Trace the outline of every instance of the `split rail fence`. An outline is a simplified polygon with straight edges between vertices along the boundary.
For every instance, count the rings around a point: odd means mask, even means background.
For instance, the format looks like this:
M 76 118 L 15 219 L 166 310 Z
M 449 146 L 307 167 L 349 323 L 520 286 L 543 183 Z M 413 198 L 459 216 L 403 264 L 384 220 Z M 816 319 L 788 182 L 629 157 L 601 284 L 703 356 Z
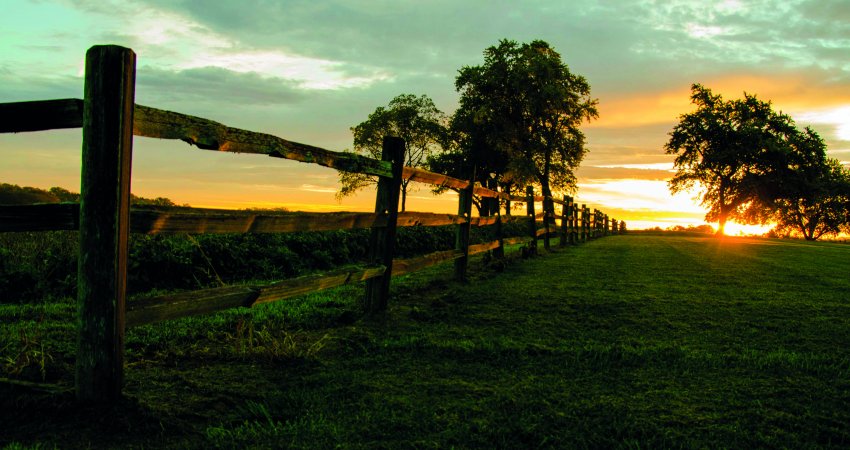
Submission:
M 501 258 L 506 244 L 526 243 L 530 252 L 535 252 L 540 238 L 548 249 L 551 235 L 560 235 L 560 247 L 618 232 L 618 222 L 565 196 L 561 199 L 537 197 L 529 186 L 525 196 L 516 196 L 479 186 L 470 181 L 403 165 L 404 142 L 398 138 L 385 138 L 381 160 L 323 149 L 264 134 L 228 127 L 214 121 L 135 104 L 135 53 L 120 46 L 93 46 L 86 54 L 84 98 L 21 102 L 0 104 L 0 132 L 6 133 L 82 127 L 82 163 L 80 203 L 0 206 L 0 232 L 23 231 L 79 230 L 78 289 L 78 332 L 75 387 L 78 400 L 108 402 L 122 395 L 124 338 L 125 328 L 238 307 L 249 307 L 350 283 L 365 281 L 364 309 L 373 313 L 387 307 L 391 277 L 412 272 L 446 261 L 454 261 L 455 277 L 464 279 L 469 256 L 488 251 Z M 134 210 L 130 209 L 130 178 L 133 136 L 182 140 L 201 149 L 241 153 L 264 154 L 379 177 L 374 213 L 309 213 L 282 215 L 235 211 L 194 210 L 189 212 Z M 371 228 L 367 265 L 294 278 L 267 285 L 219 287 L 126 302 L 128 233 L 277 233 L 347 229 Z M 408 259 L 393 259 L 396 227 L 457 225 L 455 249 Z M 398 212 L 400 184 L 403 179 L 453 188 L 459 192 L 457 215 L 420 212 Z M 469 245 L 470 226 L 496 225 L 496 241 Z M 501 235 L 501 224 L 514 220 L 528 221 L 527 236 L 506 238 Z M 473 194 L 495 203 L 490 217 L 472 217 Z M 527 203 L 526 216 L 500 215 L 499 201 Z M 560 228 L 552 212 L 535 214 L 535 202 L 560 204 Z

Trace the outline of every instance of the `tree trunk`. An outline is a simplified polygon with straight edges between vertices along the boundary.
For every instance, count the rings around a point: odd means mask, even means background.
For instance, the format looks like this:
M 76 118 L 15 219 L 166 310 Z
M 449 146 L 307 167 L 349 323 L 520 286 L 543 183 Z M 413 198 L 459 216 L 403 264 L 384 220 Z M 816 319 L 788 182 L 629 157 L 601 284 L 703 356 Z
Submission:
M 406 200 L 408 183 L 406 182 L 402 184 L 401 191 L 401 199 L 400 212 L 405 212 L 406 210 Z
M 511 217 L 511 202 L 509 198 L 505 200 L 505 216 Z M 511 184 L 508 183 L 503 185 L 503 191 L 506 195 L 510 196 L 511 194 Z
M 541 178 L 542 192 L 544 198 L 542 207 L 543 211 L 543 225 L 547 232 L 544 237 L 544 248 L 548 251 L 550 248 L 550 239 L 549 232 L 551 228 L 551 220 L 554 216 L 554 204 L 551 199 L 551 189 L 549 185 L 548 177 Z
M 718 229 L 715 235 L 715 236 L 720 237 L 724 236 L 725 234 L 725 228 L 727 220 L 728 214 L 726 213 L 721 212 L 721 213 L 718 219 Z

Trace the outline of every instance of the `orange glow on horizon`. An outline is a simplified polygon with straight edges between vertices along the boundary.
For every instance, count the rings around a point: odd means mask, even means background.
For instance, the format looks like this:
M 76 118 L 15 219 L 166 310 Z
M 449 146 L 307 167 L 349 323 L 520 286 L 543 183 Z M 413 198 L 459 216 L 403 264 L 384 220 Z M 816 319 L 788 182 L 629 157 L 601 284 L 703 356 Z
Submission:
M 826 108 L 850 105 L 850 92 L 836 92 L 834 88 L 813 84 L 803 76 L 770 77 L 758 75 L 741 74 L 703 80 L 694 80 L 722 96 L 727 100 L 741 98 L 745 93 L 755 95 L 760 99 L 772 102 L 775 109 L 788 113 L 789 111 L 802 112 L 822 110 Z M 667 123 L 674 124 L 680 115 L 690 112 L 694 107 L 690 102 L 690 84 L 666 90 L 625 96 L 621 95 L 612 99 L 599 97 L 599 119 L 587 124 L 588 128 L 603 128 L 632 127 Z
M 736 222 L 727 222 L 725 226 L 724 235 L 729 236 L 739 236 L 764 235 L 773 228 L 773 225 L 752 225 L 740 224 Z M 715 229 L 718 226 L 713 225 Z

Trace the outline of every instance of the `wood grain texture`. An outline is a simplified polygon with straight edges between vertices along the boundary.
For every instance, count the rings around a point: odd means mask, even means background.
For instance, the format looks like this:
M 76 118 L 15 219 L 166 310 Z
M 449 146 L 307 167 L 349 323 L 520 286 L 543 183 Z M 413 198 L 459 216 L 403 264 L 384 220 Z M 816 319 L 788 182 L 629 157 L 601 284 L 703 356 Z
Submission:
M 336 152 L 318 147 L 286 140 L 272 135 L 233 128 L 211 120 L 140 105 L 136 105 L 135 110 L 134 135 L 162 139 L 178 139 L 202 149 L 241 153 L 265 154 L 270 156 L 317 164 L 339 170 L 382 176 L 391 176 L 391 165 L 385 162 L 347 152 Z
M 463 180 L 451 177 L 447 175 L 431 172 L 423 169 L 404 166 L 402 174 L 402 178 L 407 180 L 430 184 L 438 186 L 443 186 L 456 189 L 466 189 L 470 184 L 468 180 Z
M 417 212 L 401 212 L 398 216 L 397 226 L 436 226 L 453 225 L 467 223 L 470 219 L 456 215 L 448 214 Z
M 473 189 L 473 195 L 484 198 L 502 198 L 504 195 L 494 190 L 479 186 L 475 186 Z
M 457 259 L 463 257 L 463 253 L 457 250 L 448 250 L 444 251 L 435 252 L 418 257 L 405 259 L 397 259 L 393 260 L 393 270 L 392 275 L 395 276 L 411 273 L 440 263 Z
M 127 314 L 127 326 L 137 326 L 154 323 L 161 321 L 212 313 L 238 307 L 250 307 L 260 304 L 278 301 L 346 284 L 359 282 L 383 275 L 387 269 L 382 266 L 377 267 L 357 267 L 343 268 L 324 273 L 307 275 L 266 285 L 232 286 L 199 290 L 135 300 L 128 305 Z
M 127 313 L 127 326 L 138 326 L 173 319 L 211 313 L 237 307 L 249 307 L 260 294 L 260 289 L 250 286 L 229 286 L 154 297 L 132 301 L 128 304 Z
M 259 287 L 259 296 L 253 301 L 253 305 L 277 301 L 322 290 L 347 284 L 359 282 L 381 276 L 387 271 L 385 266 L 364 268 L 360 267 L 340 269 L 327 273 L 305 276 L 283 281 L 265 286 Z
M 7 103 L 0 103 L 0 133 L 12 133 L 38 131 L 54 129 L 81 128 L 83 124 L 83 115 L 84 101 L 80 99 L 57 99 L 53 100 L 30 101 Z
M 130 229 L 131 233 L 148 234 L 208 233 L 212 234 L 231 233 L 280 233 L 370 228 L 386 226 L 386 217 L 373 213 L 313 213 L 275 214 L 240 211 L 191 208 L 191 210 L 163 211 L 148 209 L 133 209 L 130 213 Z M 79 205 L 75 203 L 60 204 L 0 205 L 0 232 L 79 230 Z M 422 226 L 441 226 L 466 223 L 468 219 L 450 214 L 415 212 L 399 213 L 397 227 Z M 489 218 L 483 218 L 479 224 L 479 218 L 473 218 L 474 225 L 486 225 L 491 223 Z
M 469 250 L 468 254 L 473 255 L 481 253 L 486 251 L 495 249 L 499 247 L 499 240 L 495 240 L 490 242 L 472 245 L 469 246 Z
M 382 227 L 372 227 L 370 236 L 367 259 L 372 266 L 386 266 L 386 271 L 383 275 L 367 280 L 363 305 L 365 311 L 371 314 L 385 311 L 387 307 L 392 271 L 393 254 L 395 246 L 396 227 L 398 216 L 399 199 L 404 162 L 405 141 L 397 137 L 385 136 L 382 143 L 382 160 L 391 164 L 392 169 L 390 177 L 379 177 L 375 203 L 375 213 L 386 219 L 386 225 Z
M 77 294 L 77 342 L 75 386 L 77 398 L 82 401 L 99 403 L 112 402 L 120 398 L 123 382 L 123 363 L 125 320 L 125 305 L 128 250 L 131 171 L 133 137 L 132 133 L 135 78 L 135 55 L 132 50 L 113 45 L 91 47 L 86 55 L 82 141 L 82 160 L 79 235 L 80 249 L 78 261 Z
M 473 217 L 470 221 L 471 226 L 487 226 L 491 225 L 496 224 L 499 219 L 499 216 L 491 216 L 487 217 Z
M 455 279 L 461 281 L 465 280 L 468 266 L 468 253 L 470 234 L 470 227 L 471 223 L 458 224 L 456 228 L 455 250 L 459 251 L 462 255 L 454 261 L 455 275 Z M 473 190 L 471 186 L 460 191 L 458 197 L 458 216 L 471 217 L 471 213 L 473 201 Z M 474 179 L 474 175 L 470 178 Z

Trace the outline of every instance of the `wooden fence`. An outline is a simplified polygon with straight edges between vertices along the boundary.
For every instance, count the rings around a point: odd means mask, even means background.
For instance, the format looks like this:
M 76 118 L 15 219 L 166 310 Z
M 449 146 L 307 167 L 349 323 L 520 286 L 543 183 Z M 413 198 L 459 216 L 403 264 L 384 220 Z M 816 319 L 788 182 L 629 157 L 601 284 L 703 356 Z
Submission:
M 568 195 L 560 199 L 537 197 L 529 186 L 525 196 L 514 196 L 441 174 L 403 166 L 404 142 L 398 138 L 385 138 L 381 160 L 323 149 L 264 134 L 228 127 L 214 121 L 135 104 L 135 53 L 120 46 L 93 46 L 86 54 L 84 98 L 10 103 L 0 104 L 0 133 L 69 128 L 83 128 L 81 192 L 80 204 L 48 204 L 0 206 L 0 232 L 21 231 L 79 230 L 78 289 L 78 340 L 75 387 L 78 400 L 107 403 L 122 394 L 124 337 L 126 327 L 276 301 L 340 285 L 365 281 L 365 310 L 372 312 L 384 310 L 387 304 L 391 277 L 416 271 L 445 261 L 454 261 L 455 277 L 464 279 L 469 256 L 489 251 L 499 258 L 505 245 L 523 243 L 534 253 L 541 237 L 546 248 L 551 247 L 550 236 L 560 236 L 560 247 L 618 232 L 617 224 L 599 211 L 578 206 Z M 201 210 L 162 212 L 130 209 L 130 172 L 133 136 L 182 140 L 201 149 L 266 155 L 317 164 L 339 170 L 375 175 L 379 178 L 374 213 L 310 213 L 282 215 L 235 211 Z M 347 229 L 371 228 L 367 265 L 289 279 L 272 284 L 220 287 L 126 302 L 128 233 L 277 233 Z M 409 259 L 393 259 L 396 227 L 456 225 L 456 248 Z M 402 178 L 459 190 L 458 214 L 397 211 Z M 496 225 L 497 240 L 470 246 L 469 227 Z M 506 238 L 501 235 L 501 224 L 510 220 L 528 221 L 527 236 Z M 497 202 L 490 217 L 472 217 L 472 195 Z M 498 201 L 527 203 L 526 216 L 501 216 Z M 535 215 L 535 202 L 550 202 L 561 206 L 560 228 L 552 211 Z

